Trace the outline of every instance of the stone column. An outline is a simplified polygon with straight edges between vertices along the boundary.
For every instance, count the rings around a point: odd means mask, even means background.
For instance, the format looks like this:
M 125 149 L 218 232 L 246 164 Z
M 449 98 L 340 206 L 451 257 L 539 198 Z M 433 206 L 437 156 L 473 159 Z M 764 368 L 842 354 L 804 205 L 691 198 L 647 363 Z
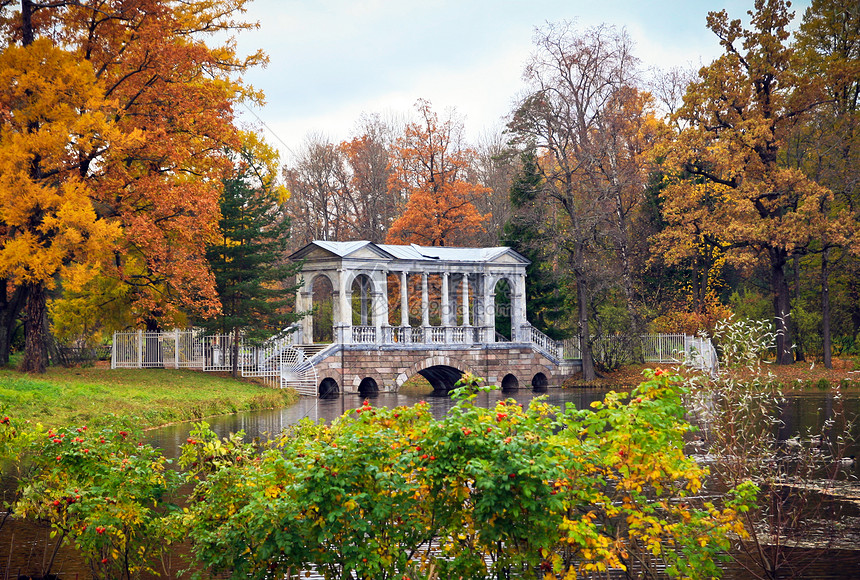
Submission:
M 430 327 L 429 316 L 429 302 L 428 279 L 428 272 L 422 272 L 422 326 L 426 327 Z
M 441 326 L 446 327 L 451 326 L 451 315 L 449 297 L 449 272 L 442 272 L 441 299 Z
M 409 320 L 408 293 L 408 274 L 405 270 L 400 273 L 401 309 L 401 326 L 405 328 L 410 326 Z
M 312 288 L 312 281 L 303 280 L 302 288 L 297 292 L 296 301 L 296 308 L 297 312 L 303 312 L 310 311 L 313 305 Z M 310 314 L 306 314 L 300 321 L 299 330 L 295 338 L 298 343 L 309 343 L 313 342 L 313 318 Z
M 376 342 L 381 343 L 385 342 L 385 338 L 383 335 L 384 329 L 388 327 L 388 271 L 382 271 L 375 274 L 376 280 L 371 279 L 372 288 L 371 297 L 373 324 L 375 326 Z
M 463 317 L 463 326 L 470 326 L 470 317 L 469 294 L 469 287 L 468 274 L 464 274 L 462 282 L 462 295 Z
M 525 275 L 515 275 L 513 281 L 513 288 L 511 288 L 511 312 L 512 334 L 512 340 L 524 341 L 528 341 L 529 337 L 526 333 L 524 327 L 528 326 L 526 314 L 526 308 Z
M 478 290 L 480 297 L 480 313 L 479 324 L 482 328 L 481 333 L 481 341 L 486 343 L 495 342 L 495 301 L 490 289 L 491 279 L 487 274 L 483 273 L 478 275 L 479 279 Z
M 338 289 L 338 306 L 335 313 L 334 322 L 335 340 L 342 343 L 348 343 L 352 342 L 352 319 L 351 296 L 351 290 L 347 285 L 348 272 L 342 268 L 338 268 L 336 282 Z

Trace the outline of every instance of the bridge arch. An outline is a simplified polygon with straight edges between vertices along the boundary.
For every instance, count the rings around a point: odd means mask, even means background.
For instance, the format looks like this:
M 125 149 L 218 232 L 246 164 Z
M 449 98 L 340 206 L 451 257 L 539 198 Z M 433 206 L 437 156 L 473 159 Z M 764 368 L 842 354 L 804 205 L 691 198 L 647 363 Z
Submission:
M 548 385 L 548 380 L 547 375 L 543 372 L 538 371 L 532 378 L 531 383 L 532 389 L 536 392 L 546 392 Z
M 520 389 L 519 388 L 519 381 L 517 377 L 512 373 L 507 373 L 502 379 L 500 387 L 502 392 L 508 392 Z
M 445 355 L 435 355 L 423 359 L 413 364 L 405 371 L 400 373 L 395 380 L 398 390 L 404 382 L 418 373 L 428 380 L 433 387 L 435 392 L 446 392 L 454 388 L 454 384 L 466 373 L 476 374 L 469 364 L 460 359 Z
M 324 399 L 336 398 L 340 396 L 340 387 L 337 381 L 330 377 L 326 377 L 319 383 L 318 390 L 318 397 Z
M 361 380 L 358 386 L 358 393 L 362 396 L 369 396 L 378 394 L 379 388 L 377 381 L 372 377 L 367 376 Z

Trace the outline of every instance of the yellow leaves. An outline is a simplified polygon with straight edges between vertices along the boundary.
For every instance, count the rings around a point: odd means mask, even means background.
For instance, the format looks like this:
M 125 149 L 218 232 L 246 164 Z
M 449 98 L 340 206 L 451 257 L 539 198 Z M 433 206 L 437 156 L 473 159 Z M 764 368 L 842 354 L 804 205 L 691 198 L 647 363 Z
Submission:
M 119 235 L 118 227 L 98 218 L 91 200 L 93 192 L 76 174 L 77 151 L 106 146 L 112 131 L 100 109 L 101 89 L 90 67 L 74 55 L 58 48 L 48 39 L 38 39 L 29 47 L 8 46 L 0 55 L 0 109 L 7 112 L 0 136 L 0 221 L 9 228 L 9 236 L 0 248 L 0 275 L 12 277 L 19 282 L 53 284 L 56 274 L 75 261 L 78 265 L 95 263 Z M 84 266 L 76 271 L 73 284 L 81 285 L 94 271 Z

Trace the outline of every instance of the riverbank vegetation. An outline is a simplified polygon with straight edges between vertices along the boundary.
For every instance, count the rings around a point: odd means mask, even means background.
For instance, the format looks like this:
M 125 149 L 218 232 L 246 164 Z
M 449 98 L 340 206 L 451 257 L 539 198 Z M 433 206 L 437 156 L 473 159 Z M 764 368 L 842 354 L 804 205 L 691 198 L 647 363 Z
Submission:
M 112 369 L 101 367 L 77 368 L 50 367 L 44 375 L 27 374 L 8 369 L 0 369 L 0 413 L 33 422 L 39 422 L 56 428 L 86 424 L 92 426 L 108 424 L 117 419 L 131 420 L 140 428 L 154 427 L 178 421 L 188 421 L 216 415 L 252 410 L 284 407 L 294 403 L 298 396 L 293 390 L 276 389 L 257 383 L 214 374 L 187 370 L 149 369 Z
M 757 377 L 762 380 L 768 380 L 786 393 L 795 392 L 829 390 L 837 386 L 845 389 L 860 390 L 860 360 L 853 358 L 834 358 L 832 368 L 812 363 L 797 364 L 789 366 L 783 365 L 763 364 L 761 368 L 752 371 L 744 367 L 731 370 L 728 374 L 739 382 L 748 382 Z M 625 365 L 612 372 L 605 372 L 591 381 L 584 381 L 580 372 L 564 382 L 566 388 L 631 388 L 638 384 L 645 370 L 668 366 L 654 363 Z M 686 376 L 694 374 L 679 366 L 675 371 Z
M 15 478 L 17 494 L 10 503 L 16 517 L 31 518 L 52 527 L 54 541 L 74 545 L 90 565 L 94 578 L 130 579 L 147 570 L 163 572 L 161 553 L 190 540 L 193 559 L 187 566 L 240 578 L 290 577 L 313 568 L 325 578 L 531 578 L 558 579 L 622 568 L 639 577 L 658 570 L 680 577 L 709 578 L 719 573 L 718 561 L 733 539 L 747 535 L 738 516 L 750 508 L 756 485 L 745 483 L 714 504 L 701 495 L 706 470 L 684 454 L 684 438 L 691 426 L 685 421 L 680 379 L 656 370 L 628 396 L 611 393 L 587 410 L 559 409 L 537 401 L 526 409 L 509 399 L 488 410 L 470 404 L 481 383 L 470 376 L 458 395 L 462 400 L 446 418 L 434 420 L 425 404 L 389 409 L 365 405 L 328 425 L 304 421 L 263 447 L 243 443 L 238 435 L 219 439 L 203 422 L 188 436 L 180 461 L 181 472 L 167 469 L 159 451 L 139 442 L 134 428 L 118 424 L 100 429 L 83 427 L 45 430 L 14 417 L 0 417 L 0 440 L 5 476 Z

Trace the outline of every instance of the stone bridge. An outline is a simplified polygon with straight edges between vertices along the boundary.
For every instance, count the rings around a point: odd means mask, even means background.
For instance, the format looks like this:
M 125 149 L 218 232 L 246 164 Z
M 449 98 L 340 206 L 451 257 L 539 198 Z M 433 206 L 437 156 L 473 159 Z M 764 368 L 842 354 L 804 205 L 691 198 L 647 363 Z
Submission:
M 296 309 L 308 313 L 300 322 L 294 335 L 290 367 L 282 364 L 281 385 L 296 387 L 303 395 L 324 395 L 395 391 L 408 379 L 420 373 L 438 392 L 450 390 L 464 372 L 470 372 L 504 388 L 544 388 L 558 386 L 579 368 L 578 353 L 547 337 L 529 324 L 526 317 L 526 258 L 508 247 L 470 248 L 378 244 L 366 241 L 340 242 L 314 241 L 290 256 L 302 264 Z
M 559 361 L 541 352 L 530 344 L 496 343 L 479 345 L 376 345 L 332 345 L 314 358 L 319 396 L 328 397 L 344 393 L 371 394 L 379 392 L 395 392 L 411 377 L 421 375 L 430 383 L 436 393 L 450 391 L 465 372 L 485 378 L 487 384 L 498 385 L 504 390 L 529 388 L 540 391 L 553 387 L 559 387 L 565 379 L 581 369 L 578 361 Z

